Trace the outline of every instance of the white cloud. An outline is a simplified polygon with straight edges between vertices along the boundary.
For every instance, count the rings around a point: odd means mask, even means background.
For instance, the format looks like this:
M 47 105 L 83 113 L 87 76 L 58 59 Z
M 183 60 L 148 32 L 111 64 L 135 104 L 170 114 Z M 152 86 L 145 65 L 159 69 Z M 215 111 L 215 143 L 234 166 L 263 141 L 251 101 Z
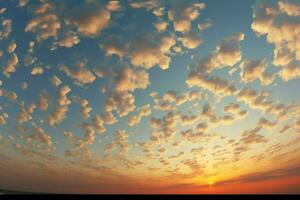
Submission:
M 114 11 L 119 11 L 121 8 L 120 2 L 116 0 L 111 0 L 105 5 L 107 6 L 105 6 L 107 10 L 112 11 L 116 12 Z
M 217 76 L 209 77 L 207 75 L 203 74 L 190 73 L 186 81 L 186 84 L 190 87 L 196 86 L 200 88 L 206 89 L 215 94 L 223 96 L 232 95 L 237 91 L 237 90 L 234 85 L 232 85 L 229 81 L 221 79 L 218 77 Z
M 130 116 L 128 119 L 128 124 L 129 126 L 133 126 L 140 123 L 141 119 L 146 116 L 149 116 L 151 113 L 151 109 L 150 104 L 147 104 L 145 105 L 140 108 L 139 109 L 137 114 L 135 115 Z
M 199 16 L 200 12 L 200 10 L 202 10 L 206 7 L 204 3 L 194 3 L 196 4 L 186 5 L 180 5 L 169 10 L 168 15 L 169 21 L 170 19 L 173 23 L 173 26 L 175 30 L 175 31 L 182 32 L 189 32 L 191 29 L 191 23 Z
M 239 42 L 243 41 L 244 39 L 244 34 L 242 33 L 239 33 L 232 35 L 223 39 L 217 46 L 213 54 L 201 60 L 197 65 L 194 70 L 201 72 L 208 73 L 213 71 L 213 70 L 222 68 L 228 66 L 232 66 L 239 62 L 242 58 L 242 54 L 241 49 Z
M 288 15 L 293 16 L 300 16 L 300 4 L 294 4 L 287 1 L 279 1 L 278 4 L 280 12 L 282 12 Z
M 149 69 L 156 65 L 157 65 L 162 69 L 164 70 L 169 68 L 169 63 L 170 65 L 171 60 L 169 55 L 171 47 L 175 45 L 176 43 L 175 38 L 172 36 L 166 36 L 159 39 L 159 42 L 155 41 L 150 37 L 143 36 L 138 39 L 132 44 L 132 50 L 130 55 L 131 63 L 136 66 L 142 67 L 146 69 Z
M 55 86 L 58 87 L 62 82 L 55 74 L 51 79 L 51 83 Z
M 246 82 L 244 83 L 249 83 L 254 81 L 257 79 L 259 79 L 263 86 L 264 85 L 268 85 L 272 83 L 275 77 L 266 72 L 266 67 L 267 69 L 268 64 L 265 59 L 259 60 L 250 60 L 248 59 L 241 62 L 240 66 L 242 70 L 240 74 L 242 81 Z
M 136 89 L 145 89 L 148 87 L 149 83 L 149 77 L 148 73 L 142 70 L 135 70 L 128 68 L 124 68 L 117 76 L 115 82 L 115 90 L 119 92 L 124 92 L 131 91 L 131 92 L 135 90 Z
M 39 75 L 43 73 L 44 71 L 45 70 L 41 67 L 34 67 L 31 72 L 32 75 Z
M 111 13 L 107 10 L 104 9 L 104 8 L 97 4 L 88 4 L 90 5 L 86 5 L 72 9 L 69 13 L 69 17 L 66 19 L 68 24 L 69 23 L 74 24 L 77 28 L 78 33 L 88 37 L 94 37 L 100 35 L 103 30 L 109 26 L 110 19 L 111 17 Z
M 10 34 L 12 31 L 12 20 L 10 19 L 4 19 L 2 20 L 1 18 L 0 35 L 0 40 L 6 39 Z
M 76 33 L 71 31 L 70 31 L 66 33 L 63 38 L 59 40 L 58 45 L 59 43 L 59 46 L 68 48 L 72 47 L 80 42 L 80 40 Z
M 199 35 L 194 32 L 191 32 L 184 34 L 182 38 L 179 38 L 179 41 L 181 41 L 183 46 L 187 48 L 192 49 L 197 48 L 203 41 L 201 37 L 199 36 L 201 35 Z
M 32 116 L 23 109 L 21 109 L 17 117 L 18 124 L 19 123 L 21 124 L 28 121 L 32 119 Z
M 7 62 L 3 69 L 3 74 L 7 76 L 8 77 L 10 77 L 10 74 L 14 73 L 16 71 L 16 67 L 19 61 L 18 56 L 14 53 L 13 53 Z
M 35 16 L 37 17 L 33 19 L 28 22 L 25 28 L 25 32 L 32 32 L 37 34 L 37 41 L 45 40 L 49 38 L 49 37 L 53 37 L 56 38 L 59 30 L 60 30 L 61 26 L 59 19 L 55 14 L 50 13 L 48 14 L 43 15 L 39 16 Z
M 81 106 L 82 117 L 85 119 L 86 119 L 90 117 L 90 113 L 92 110 L 92 109 L 89 105 L 89 104 L 88 100 L 84 99 L 83 98 L 80 102 Z
M 164 21 L 159 21 L 153 25 L 155 26 L 155 27 L 158 32 L 163 32 L 167 29 L 168 25 L 168 23 Z
M 13 53 L 15 50 L 17 46 L 18 45 L 14 42 L 16 41 L 11 41 L 9 44 L 7 49 L 8 53 Z

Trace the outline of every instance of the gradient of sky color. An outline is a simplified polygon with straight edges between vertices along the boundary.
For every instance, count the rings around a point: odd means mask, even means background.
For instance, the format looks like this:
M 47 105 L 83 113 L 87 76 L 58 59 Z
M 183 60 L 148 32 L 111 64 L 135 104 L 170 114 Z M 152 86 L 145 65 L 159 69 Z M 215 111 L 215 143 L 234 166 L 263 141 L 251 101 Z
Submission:
M 297 0 L 265 1 L 246 0 L 165 0 L 130 0 L 126 1 L 108 0 L 82 0 L 78 1 L 64 0 L 0 0 L 0 136 L 0 188 L 41 192 L 76 193 L 300 193 L 300 165 L 299 160 L 300 146 L 300 94 L 298 90 L 300 83 L 300 4 Z

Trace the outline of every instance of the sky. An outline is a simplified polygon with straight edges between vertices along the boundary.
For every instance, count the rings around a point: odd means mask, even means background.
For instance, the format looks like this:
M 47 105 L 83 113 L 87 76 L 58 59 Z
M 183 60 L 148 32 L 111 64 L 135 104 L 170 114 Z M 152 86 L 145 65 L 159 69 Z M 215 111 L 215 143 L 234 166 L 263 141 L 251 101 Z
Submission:
M 296 0 L 187 0 L 129 0 L 125 1 L 109 0 L 0 0 L 0 189 L 57 193 L 151 193 L 232 194 L 249 193 L 300 193 L 300 92 L 300 3 Z

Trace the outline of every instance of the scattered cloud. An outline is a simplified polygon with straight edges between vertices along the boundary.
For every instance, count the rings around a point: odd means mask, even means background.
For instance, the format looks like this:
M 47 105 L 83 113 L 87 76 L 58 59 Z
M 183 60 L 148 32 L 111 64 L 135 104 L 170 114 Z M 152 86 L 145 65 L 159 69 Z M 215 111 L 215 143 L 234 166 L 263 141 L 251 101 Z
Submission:
M 111 15 L 110 11 L 103 9 L 105 8 L 100 5 L 95 3 L 91 3 L 83 6 L 73 8 L 73 9 L 69 11 L 67 19 L 66 18 L 67 23 L 74 24 L 77 28 L 78 33 L 85 36 L 90 37 L 94 37 L 100 35 L 103 30 L 109 26 Z
M 182 32 L 189 32 L 191 29 L 192 24 L 191 23 L 200 15 L 200 11 L 204 9 L 207 6 L 203 3 L 195 3 L 193 4 L 179 4 L 179 5 L 172 8 L 172 9 L 168 11 L 168 16 L 169 20 L 173 22 L 173 26 L 175 31 Z

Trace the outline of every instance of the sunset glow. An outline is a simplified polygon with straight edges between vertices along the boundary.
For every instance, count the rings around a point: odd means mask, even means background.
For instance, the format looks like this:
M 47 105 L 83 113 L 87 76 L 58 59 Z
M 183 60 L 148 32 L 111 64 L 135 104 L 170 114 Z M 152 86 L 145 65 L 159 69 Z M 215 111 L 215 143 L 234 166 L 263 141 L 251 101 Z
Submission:
M 8 190 L 53 193 L 100 193 L 193 194 L 300 193 L 300 0 L 121 0 L 0 0 L 0 190 Z

